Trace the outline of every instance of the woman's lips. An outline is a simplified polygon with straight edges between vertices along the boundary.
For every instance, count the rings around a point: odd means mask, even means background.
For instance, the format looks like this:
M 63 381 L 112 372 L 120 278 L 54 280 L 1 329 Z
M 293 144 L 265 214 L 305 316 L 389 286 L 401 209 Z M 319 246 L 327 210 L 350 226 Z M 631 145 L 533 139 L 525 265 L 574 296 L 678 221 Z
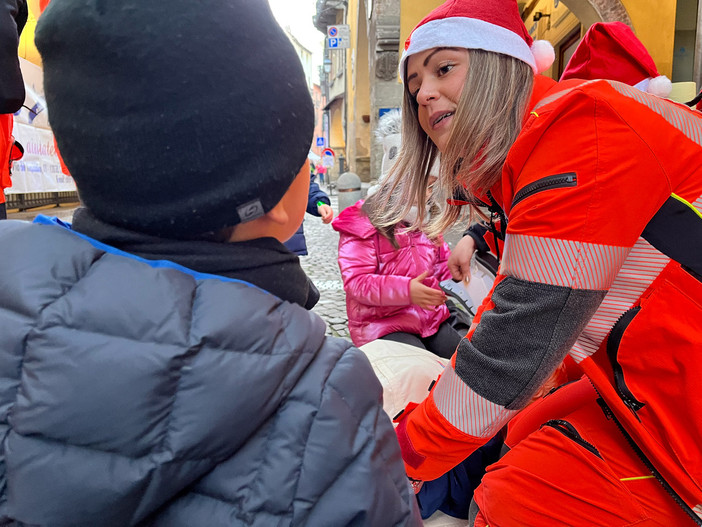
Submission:
M 437 129 L 448 123 L 449 119 L 454 115 L 454 111 L 443 111 L 439 112 L 435 112 L 432 116 L 430 120 L 432 129 Z

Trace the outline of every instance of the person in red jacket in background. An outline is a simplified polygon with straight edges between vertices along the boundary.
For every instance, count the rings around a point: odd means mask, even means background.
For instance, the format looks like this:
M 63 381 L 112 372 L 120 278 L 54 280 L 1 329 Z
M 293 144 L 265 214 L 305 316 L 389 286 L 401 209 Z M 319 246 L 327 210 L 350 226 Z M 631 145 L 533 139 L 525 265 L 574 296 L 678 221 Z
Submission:
M 463 191 L 468 201 L 490 195 L 504 212 L 506 220 L 504 253 L 494 288 L 476 316 L 474 325 L 425 401 L 408 407 L 398 419 L 397 433 L 408 476 L 419 483 L 437 478 L 465 459 L 526 407 L 568 354 L 583 369 L 587 379 L 549 395 L 550 403 L 580 401 L 572 411 L 556 411 L 489 469 L 476 493 L 476 525 L 509 526 L 552 525 L 702 525 L 702 425 L 702 400 L 697 391 L 702 352 L 702 115 L 618 81 L 571 79 L 558 84 L 535 74 L 549 67 L 542 45 L 533 44 L 514 0 L 449 0 L 423 19 L 408 38 L 399 69 L 404 83 L 403 147 L 394 171 L 406 175 L 398 200 L 388 200 L 384 218 L 388 224 L 405 213 L 412 201 L 426 191 L 429 167 L 439 151 L 442 159 L 438 187 L 448 199 Z M 454 224 L 457 207 L 446 207 L 441 215 L 424 227 L 430 235 Z M 463 278 L 461 261 L 453 278 Z
M 10 171 L 11 162 L 21 156 L 21 147 L 15 147 L 15 142 L 12 135 L 13 123 L 13 114 L 20 109 L 25 98 L 24 85 L 21 74 L 17 52 L 20 35 L 28 18 L 28 8 L 25 0 L 0 0 L 0 80 L 0 141 L 0 219 L 6 219 L 6 210 L 4 189 L 11 186 Z

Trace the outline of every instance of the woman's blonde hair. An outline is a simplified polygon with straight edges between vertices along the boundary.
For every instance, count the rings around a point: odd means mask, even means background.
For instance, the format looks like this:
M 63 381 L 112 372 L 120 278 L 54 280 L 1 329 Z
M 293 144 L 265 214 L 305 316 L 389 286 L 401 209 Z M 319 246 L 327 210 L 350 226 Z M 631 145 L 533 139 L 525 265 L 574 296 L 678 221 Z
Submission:
M 481 50 L 469 50 L 469 65 L 465 83 L 456 111 L 446 150 L 441 156 L 441 166 L 439 179 L 433 190 L 433 201 L 440 205 L 440 211 L 425 225 L 421 225 L 425 212 L 426 192 L 430 169 L 438 153 L 438 149 L 420 126 L 418 118 L 418 104 L 405 85 L 403 101 L 402 146 L 397 161 L 391 170 L 386 184 L 380 186 L 378 200 L 384 205 L 375 208 L 371 221 L 376 225 L 394 225 L 407 214 L 412 205 L 418 205 L 418 219 L 414 228 L 420 228 L 430 236 L 437 236 L 463 218 L 477 209 L 446 204 L 447 200 L 460 196 L 464 201 L 470 201 L 469 196 L 485 194 L 500 178 L 502 167 L 509 151 L 520 131 L 533 86 L 533 72 L 529 65 L 513 57 Z

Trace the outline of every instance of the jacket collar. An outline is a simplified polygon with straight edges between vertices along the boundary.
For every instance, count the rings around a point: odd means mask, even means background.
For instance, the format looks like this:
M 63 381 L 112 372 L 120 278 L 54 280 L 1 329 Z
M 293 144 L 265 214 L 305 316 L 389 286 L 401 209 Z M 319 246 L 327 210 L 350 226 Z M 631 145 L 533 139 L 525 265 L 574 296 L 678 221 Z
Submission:
M 286 249 L 284 245 L 271 237 L 235 243 L 218 243 L 200 240 L 186 241 L 161 238 L 130 231 L 101 221 L 85 208 L 78 208 L 74 214 L 72 225 L 46 219 L 75 233 L 90 241 L 96 241 L 103 250 L 162 266 L 166 263 L 174 263 L 176 268 L 198 278 L 222 278 L 252 284 L 286 301 L 311 309 L 319 299 L 319 292 L 303 271 L 297 256 Z

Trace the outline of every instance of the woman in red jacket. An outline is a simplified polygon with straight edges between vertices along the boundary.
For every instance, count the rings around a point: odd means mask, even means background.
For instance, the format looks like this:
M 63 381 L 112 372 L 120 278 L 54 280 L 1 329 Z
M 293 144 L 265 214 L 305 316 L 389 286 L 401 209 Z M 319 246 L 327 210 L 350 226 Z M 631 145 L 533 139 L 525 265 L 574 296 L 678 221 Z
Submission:
M 434 479 L 449 470 L 496 433 L 533 399 L 533 395 L 568 354 L 587 375 L 571 389 L 561 389 L 546 398 L 553 411 L 487 473 L 475 499 L 481 510 L 476 522 L 492 525 L 667 525 L 702 524 L 702 420 L 702 399 L 697 392 L 702 351 L 702 115 L 619 82 L 570 80 L 559 84 L 534 74 L 550 64 L 523 26 L 515 0 L 450 0 L 428 15 L 409 36 L 400 66 L 405 87 L 403 146 L 395 171 L 414 176 L 400 188 L 404 197 L 389 204 L 381 220 L 390 223 L 425 191 L 429 168 L 440 150 L 442 158 L 439 186 L 454 203 L 488 199 L 502 209 L 506 221 L 504 254 L 495 287 L 476 318 L 477 324 L 459 346 L 449 365 L 425 401 L 403 413 L 397 430 L 408 475 L 416 481 Z M 450 207 L 426 227 L 430 233 L 442 231 L 460 215 L 457 207 Z

